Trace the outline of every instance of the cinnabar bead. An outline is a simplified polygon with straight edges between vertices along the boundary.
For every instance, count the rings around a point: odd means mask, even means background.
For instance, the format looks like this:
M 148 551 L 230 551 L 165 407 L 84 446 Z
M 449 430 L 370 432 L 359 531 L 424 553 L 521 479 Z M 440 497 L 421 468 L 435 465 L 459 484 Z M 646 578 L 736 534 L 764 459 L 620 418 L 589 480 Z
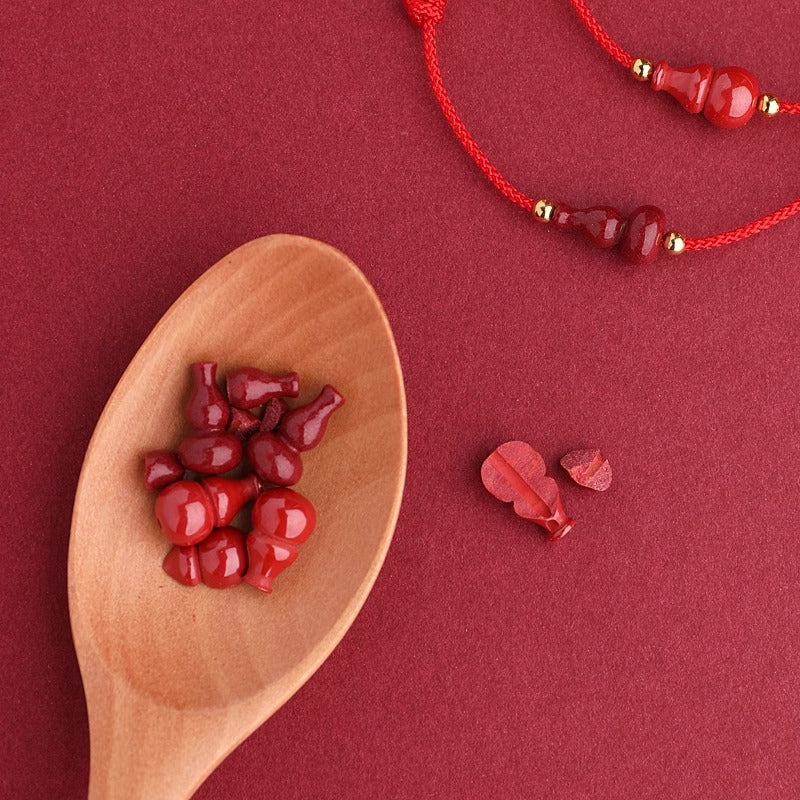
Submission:
M 233 371 L 227 375 L 227 390 L 229 402 L 238 408 L 247 409 L 262 405 L 272 398 L 285 396 L 292 397 L 297 397 L 299 393 L 299 378 L 297 373 L 290 373 L 286 375 L 276 376 L 255 368 L 245 367 Z
M 719 127 L 728 128 L 740 127 L 748 122 L 756 111 L 758 96 L 758 82 L 752 74 L 738 67 L 725 67 L 716 71 L 713 77 L 704 109 L 704 114 L 708 120 Z
M 653 71 L 651 82 L 652 89 L 656 91 L 665 91 L 672 95 L 689 113 L 698 113 L 703 110 L 704 105 L 708 96 L 715 68 L 708 64 L 703 64 L 687 67 L 672 68 L 667 62 L 662 61 L 657 64 Z
M 198 543 L 212 532 L 214 521 L 214 510 L 212 502 L 207 492 L 201 484 L 193 481 L 182 480 L 171 484 L 160 491 L 155 504 L 155 514 L 162 531 L 169 541 L 176 545 L 187 546 Z
M 214 475 L 226 472 L 234 468 L 240 463 L 243 453 L 242 443 L 234 434 L 218 432 L 208 432 L 195 434 L 185 439 L 181 444 L 178 451 L 180 460 L 187 469 L 205 475 Z
M 665 226 L 665 216 L 663 211 L 655 206 L 645 205 L 634 210 L 627 220 L 620 243 L 621 250 L 627 259 L 636 264 L 646 264 L 652 262 L 658 254 Z
M 255 532 L 251 532 L 246 541 L 248 561 L 248 568 L 243 580 L 255 588 L 269 594 L 272 590 L 271 585 L 274 578 L 294 562 L 298 554 L 298 547 L 291 542 Z
M 247 558 L 243 533 L 239 529 L 231 527 L 226 527 L 216 530 L 197 546 L 201 576 L 204 583 L 208 586 L 214 588 L 226 588 L 239 584 L 247 568 Z
M 324 435 L 330 417 L 336 409 L 343 405 L 345 399 L 333 386 L 325 385 L 316 399 L 305 405 L 288 411 L 281 420 L 279 431 L 282 438 L 298 451 L 303 451 L 311 449 L 319 443 Z
M 241 439 L 245 439 L 249 436 L 258 431 L 261 425 L 261 420 L 256 416 L 248 411 L 240 409 L 236 407 L 232 407 L 230 420 L 227 429 L 229 433 L 232 433 Z
M 298 482 L 302 476 L 303 468 L 301 457 L 297 451 L 279 436 L 270 432 L 262 432 L 251 437 L 247 445 L 247 452 L 248 458 L 256 474 L 264 481 L 279 486 L 289 486 Z
M 257 476 L 251 473 L 245 477 L 237 479 L 216 476 L 205 478 L 201 483 L 211 499 L 214 512 L 214 527 L 222 527 L 229 525 L 245 504 L 256 497 L 261 489 L 261 482 Z
M 201 582 L 200 565 L 196 546 L 180 546 L 174 545 L 164 558 L 162 566 L 165 572 L 176 581 L 188 586 L 196 586 Z
M 583 209 L 575 209 L 563 204 L 556 204 L 551 222 L 558 228 L 580 230 L 586 238 L 601 248 L 611 247 L 617 244 L 621 238 L 624 225 L 624 218 L 618 210 L 611 207 L 599 206 Z
M 174 453 L 167 451 L 150 451 L 145 456 L 145 484 L 148 489 L 157 490 L 173 482 L 181 479 L 184 475 L 184 469 Z
M 276 429 L 287 409 L 284 401 L 279 398 L 273 398 L 265 404 L 260 425 L 260 431 L 272 431 Z
M 217 364 L 213 362 L 197 362 L 190 365 L 192 376 L 192 386 L 186 408 L 186 416 L 190 426 L 198 430 L 206 431 L 215 430 L 225 430 L 230 414 L 230 407 L 216 383 Z
M 298 492 L 287 488 L 276 488 L 267 490 L 260 495 L 254 504 L 252 512 L 253 531 L 259 534 L 272 536 L 299 544 L 305 541 L 312 533 L 316 524 L 316 512 L 310 501 Z

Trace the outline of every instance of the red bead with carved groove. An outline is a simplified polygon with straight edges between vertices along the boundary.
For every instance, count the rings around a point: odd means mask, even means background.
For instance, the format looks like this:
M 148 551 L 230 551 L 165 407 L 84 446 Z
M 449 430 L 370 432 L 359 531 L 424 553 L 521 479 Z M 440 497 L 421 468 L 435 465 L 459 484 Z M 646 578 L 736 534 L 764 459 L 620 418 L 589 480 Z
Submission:
M 226 588 L 239 584 L 247 568 L 247 558 L 244 535 L 239 529 L 231 527 L 225 527 L 216 530 L 197 546 L 201 576 L 204 583 L 208 586 L 214 588 Z
M 186 438 L 179 447 L 179 457 L 184 466 L 188 469 L 204 475 L 214 475 L 226 472 L 234 468 L 240 463 L 243 453 L 242 443 L 233 433 L 209 432 L 196 434 Z
M 621 213 L 612 207 L 598 206 L 585 209 L 575 209 L 563 204 L 557 204 L 554 208 L 552 222 L 556 227 L 581 231 L 586 238 L 601 248 L 608 248 L 617 244 L 621 238 L 625 222 Z
M 703 110 L 709 91 L 714 73 L 714 68 L 708 64 L 703 64 L 687 67 L 672 67 L 666 62 L 662 61 L 657 64 L 653 71 L 651 82 L 652 89 L 656 91 L 666 91 L 672 96 L 690 113 L 698 113 Z
M 181 479 L 184 475 L 184 468 L 180 463 L 176 455 L 169 451 L 150 451 L 145 456 L 145 484 L 148 489 L 157 490 L 171 483 Z
M 174 545 L 164 558 L 162 565 L 164 571 L 175 580 L 187 586 L 196 586 L 201 582 L 200 565 L 196 546 L 180 546 Z
M 238 408 L 247 409 L 262 405 L 272 398 L 281 397 L 297 397 L 299 393 L 299 378 L 296 372 L 285 375 L 277 376 L 255 368 L 245 367 L 233 371 L 227 375 L 227 389 L 229 402 Z
M 186 416 L 191 427 L 201 431 L 224 430 L 228 422 L 230 414 L 230 407 L 216 383 L 217 364 L 213 362 L 198 362 L 191 364 L 192 382 L 192 387 L 186 409 Z
M 704 109 L 704 114 L 708 120 L 719 127 L 728 128 L 735 128 L 746 124 L 755 113 L 758 99 L 758 83 L 754 76 L 745 70 L 737 67 L 725 67 L 716 71 L 713 77 Z
M 627 259 L 636 264 L 646 264 L 652 262 L 658 254 L 660 248 L 665 226 L 665 216 L 663 211 L 655 206 L 646 205 L 638 208 L 632 212 L 627 221 L 620 243 L 621 250 Z

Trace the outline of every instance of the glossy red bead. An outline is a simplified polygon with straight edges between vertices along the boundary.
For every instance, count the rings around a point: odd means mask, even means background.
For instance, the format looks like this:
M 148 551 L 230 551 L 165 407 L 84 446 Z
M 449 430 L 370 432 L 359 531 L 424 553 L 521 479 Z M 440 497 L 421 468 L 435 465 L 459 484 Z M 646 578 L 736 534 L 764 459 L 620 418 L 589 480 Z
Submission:
M 231 415 L 227 430 L 241 439 L 245 439 L 260 429 L 261 425 L 261 421 L 258 417 L 246 410 L 240 409 L 236 407 L 231 407 Z
M 662 210 L 654 206 L 646 205 L 638 208 L 632 212 L 627 221 L 620 243 L 621 250 L 627 259 L 636 264 L 646 264 L 652 262 L 658 254 L 665 226 L 665 216 Z
M 208 586 L 214 588 L 226 588 L 239 584 L 247 568 L 247 557 L 244 536 L 239 529 L 231 527 L 225 527 L 216 530 L 197 546 L 200 570 L 203 582 Z
M 160 491 L 155 504 L 155 514 L 164 535 L 174 544 L 181 546 L 193 545 L 203 540 L 213 530 L 214 510 L 212 502 L 207 492 L 201 484 L 193 481 L 182 480 L 171 484 Z
M 598 206 L 585 209 L 575 209 L 563 204 L 557 204 L 554 209 L 552 221 L 555 227 L 581 231 L 583 235 L 597 246 L 604 248 L 611 247 L 617 244 L 620 240 L 625 222 L 621 213 L 612 207 Z
M 252 512 L 253 533 L 272 536 L 299 544 L 305 541 L 312 533 L 316 524 L 316 511 L 308 499 L 294 490 L 286 488 L 267 489 L 260 495 L 254 504 Z
M 217 364 L 213 362 L 197 362 L 191 364 L 192 386 L 186 408 L 186 416 L 190 426 L 198 430 L 208 431 L 213 430 L 224 430 L 228 422 L 230 411 L 229 405 L 216 383 Z
M 283 439 L 296 449 L 300 451 L 308 450 L 316 446 L 321 440 L 324 435 L 329 420 L 334 411 L 343 405 L 345 399 L 333 386 L 325 385 L 316 399 L 305 405 L 291 410 L 286 413 L 281 421 L 279 432 Z
M 165 572 L 176 581 L 188 586 L 195 586 L 201 582 L 199 558 L 196 546 L 180 546 L 174 545 L 165 557 L 162 566 Z
M 296 560 L 298 553 L 298 547 L 291 542 L 266 535 L 253 532 L 247 538 L 248 569 L 244 577 L 244 581 L 255 588 L 266 593 L 271 593 L 272 580 Z
M 150 451 L 145 456 L 145 484 L 148 489 L 157 490 L 184 477 L 184 469 L 175 454 L 169 451 Z
M 218 432 L 208 432 L 195 434 L 185 439 L 181 444 L 178 451 L 180 460 L 186 468 L 204 475 L 214 475 L 226 472 L 234 468 L 240 463 L 243 453 L 242 443 L 234 434 Z
M 273 398 L 286 396 L 291 397 L 297 397 L 299 393 L 299 378 L 297 373 L 276 376 L 255 368 L 245 367 L 233 371 L 227 375 L 227 390 L 229 402 L 236 407 L 247 409 L 261 405 Z
M 214 527 L 222 527 L 229 525 L 245 504 L 256 497 L 261 489 L 261 482 L 256 475 L 251 474 L 245 477 L 237 479 L 216 476 L 205 478 L 201 483 L 210 497 L 214 511 Z
M 703 110 L 704 105 L 708 96 L 715 68 L 708 64 L 700 64 L 695 66 L 675 68 L 663 61 L 655 66 L 651 79 L 651 88 L 656 91 L 665 91 L 672 95 L 689 113 L 698 113 Z
M 708 120 L 719 127 L 728 128 L 740 127 L 748 122 L 756 111 L 758 96 L 758 83 L 754 76 L 745 70 L 737 67 L 725 67 L 715 72 L 704 108 L 704 114 Z
M 302 476 L 303 466 L 299 453 L 279 436 L 270 432 L 262 432 L 251 437 L 247 445 L 247 454 L 251 465 L 258 476 L 264 481 L 279 486 L 289 486 L 298 482 Z

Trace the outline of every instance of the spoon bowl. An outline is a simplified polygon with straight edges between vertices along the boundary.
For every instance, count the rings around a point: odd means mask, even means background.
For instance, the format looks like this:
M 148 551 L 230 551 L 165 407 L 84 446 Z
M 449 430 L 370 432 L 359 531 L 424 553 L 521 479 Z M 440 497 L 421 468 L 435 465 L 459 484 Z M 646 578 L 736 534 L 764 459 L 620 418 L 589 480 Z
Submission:
M 250 242 L 226 257 L 197 280 L 164 315 L 127 368 L 105 408 L 87 451 L 75 499 L 69 553 L 69 598 L 71 623 L 87 700 L 91 740 L 90 800 L 175 800 L 188 798 L 226 755 L 288 699 L 324 661 L 352 623 L 372 587 L 391 540 L 400 505 L 406 467 L 406 410 L 401 370 L 391 331 L 374 290 L 353 263 L 332 247 L 301 237 L 277 235 Z M 186 430 L 182 412 L 189 385 L 189 363 L 217 360 L 220 374 L 248 364 L 276 372 L 296 370 L 301 376 L 301 403 L 311 399 L 328 382 L 346 397 L 318 448 L 303 454 L 304 475 L 297 487 L 318 509 L 318 529 L 301 547 L 297 561 L 277 579 L 272 595 L 265 595 L 244 584 L 227 590 L 182 586 L 163 573 L 161 563 L 169 547 L 153 516 L 154 495 L 143 487 L 143 454 L 150 449 L 175 450 Z

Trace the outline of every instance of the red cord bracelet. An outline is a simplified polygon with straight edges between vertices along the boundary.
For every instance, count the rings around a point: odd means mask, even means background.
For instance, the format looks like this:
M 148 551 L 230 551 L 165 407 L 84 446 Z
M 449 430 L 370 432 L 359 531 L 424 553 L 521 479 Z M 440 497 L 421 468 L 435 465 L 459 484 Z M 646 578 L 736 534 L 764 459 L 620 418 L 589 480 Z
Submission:
M 740 241 L 800 213 L 800 198 L 754 221 L 729 231 L 698 238 L 688 238 L 675 231 L 665 232 L 665 213 L 654 206 L 643 206 L 635 210 L 626 218 L 616 209 L 606 206 L 578 209 L 543 199 L 535 200 L 518 189 L 504 177 L 485 154 L 464 125 L 444 86 L 437 50 L 437 27 L 444 17 L 446 0 L 402 0 L 409 18 L 422 29 L 425 62 L 434 95 L 447 121 L 461 144 L 478 167 L 500 193 L 541 221 L 551 223 L 560 228 L 579 230 L 592 242 L 601 247 L 619 246 L 625 256 L 634 263 L 650 263 L 662 248 L 673 255 L 688 250 L 705 250 Z M 779 101 L 774 95 L 758 94 L 758 83 L 750 73 L 738 67 L 725 67 L 717 70 L 706 64 L 676 69 L 663 61 L 655 65 L 648 59 L 633 56 L 620 46 L 599 23 L 583 0 L 570 0 L 584 25 L 603 48 L 638 80 L 649 83 L 655 91 L 667 91 L 690 113 L 702 113 L 709 121 L 723 128 L 739 127 L 749 121 L 757 109 L 768 118 L 783 114 L 800 114 L 800 102 Z

